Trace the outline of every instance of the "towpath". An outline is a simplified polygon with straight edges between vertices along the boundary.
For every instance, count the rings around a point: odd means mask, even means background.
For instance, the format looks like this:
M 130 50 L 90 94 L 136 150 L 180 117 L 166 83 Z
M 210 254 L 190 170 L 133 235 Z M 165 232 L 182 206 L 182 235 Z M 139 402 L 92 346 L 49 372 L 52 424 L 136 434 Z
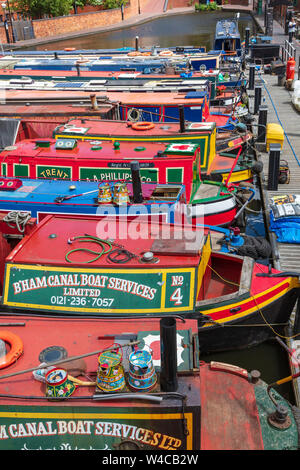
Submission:
M 285 133 L 283 146 L 281 154 L 281 160 L 287 160 L 290 171 L 290 184 L 278 184 L 278 191 L 268 191 L 267 187 L 269 160 L 269 155 L 265 150 L 260 154 L 264 165 L 265 187 L 267 199 L 279 194 L 300 194 L 300 113 L 293 106 L 291 100 L 291 93 L 283 86 L 278 85 L 278 77 L 275 75 L 264 74 L 262 70 L 256 73 L 256 85 L 262 85 L 262 104 L 268 105 L 268 123 L 277 123 L 281 125 Z M 294 245 L 278 243 L 278 260 L 280 269 L 287 270 L 296 270 L 300 271 L 300 245 Z M 273 28 L 273 43 L 283 44 L 287 38 L 281 25 L 276 21 L 274 21 Z M 298 60 L 300 53 L 300 46 L 298 41 L 293 42 L 296 49 L 296 60 Z M 262 15 L 261 17 L 256 17 L 256 21 L 263 27 L 264 20 Z

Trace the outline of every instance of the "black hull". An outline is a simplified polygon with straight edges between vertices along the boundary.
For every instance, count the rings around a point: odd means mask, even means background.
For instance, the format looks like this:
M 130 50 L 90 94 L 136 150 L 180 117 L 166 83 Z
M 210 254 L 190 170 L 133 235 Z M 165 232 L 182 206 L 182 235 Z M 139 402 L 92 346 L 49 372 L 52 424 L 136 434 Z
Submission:
M 199 338 L 200 354 L 206 354 L 241 349 L 250 348 L 273 338 L 278 334 L 284 334 L 284 330 L 292 312 L 297 299 L 299 295 L 299 289 L 293 289 L 278 299 L 261 309 L 244 318 L 241 318 L 233 322 L 227 323 L 223 326 L 214 325 L 210 327 L 204 327 L 199 323 Z

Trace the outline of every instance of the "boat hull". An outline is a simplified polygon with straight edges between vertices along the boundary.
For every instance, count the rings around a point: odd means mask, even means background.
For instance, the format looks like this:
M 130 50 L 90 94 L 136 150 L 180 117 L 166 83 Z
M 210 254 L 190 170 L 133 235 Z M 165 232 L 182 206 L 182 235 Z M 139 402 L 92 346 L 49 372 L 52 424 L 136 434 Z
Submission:
M 202 354 L 206 354 L 232 350 L 250 348 L 262 343 L 273 338 L 277 335 L 283 334 L 300 292 L 300 288 L 295 288 L 290 290 L 278 298 L 270 302 L 265 306 L 260 308 L 249 314 L 237 319 L 221 322 L 216 324 L 199 321 L 199 335 L 200 349 Z M 202 312 L 208 315 L 209 312 Z

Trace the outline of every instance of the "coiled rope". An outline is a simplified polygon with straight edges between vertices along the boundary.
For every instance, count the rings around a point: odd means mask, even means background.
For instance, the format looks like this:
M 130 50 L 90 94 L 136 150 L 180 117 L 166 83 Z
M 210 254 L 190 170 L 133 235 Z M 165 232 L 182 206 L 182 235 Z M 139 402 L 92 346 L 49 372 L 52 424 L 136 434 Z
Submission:
M 31 216 L 31 212 L 21 211 L 10 211 L 3 219 L 3 221 L 7 223 L 9 227 L 14 228 L 16 227 L 20 233 L 24 233 L 26 224 L 30 220 Z

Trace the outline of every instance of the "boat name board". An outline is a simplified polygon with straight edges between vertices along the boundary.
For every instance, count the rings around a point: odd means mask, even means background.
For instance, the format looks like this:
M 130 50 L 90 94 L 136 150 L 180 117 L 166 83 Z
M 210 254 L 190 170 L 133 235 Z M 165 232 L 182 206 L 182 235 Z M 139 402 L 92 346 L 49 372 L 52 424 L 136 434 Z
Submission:
M 192 449 L 196 443 L 192 441 L 195 433 L 195 421 L 200 419 L 198 411 L 194 406 L 186 410 L 184 415 L 189 432 L 188 436 L 184 436 L 182 430 L 182 413 L 171 409 L 165 409 L 156 414 L 152 410 L 138 409 L 134 412 L 130 406 L 130 412 L 109 406 L 106 410 L 99 412 L 90 407 L 88 409 L 72 407 L 72 419 L 64 406 L 57 407 L 36 407 L 33 412 L 32 407 L 6 406 L 0 408 L 1 423 L 0 430 L 0 449 L 12 450 L 111 450 L 122 449 L 122 442 L 131 442 L 133 446 L 142 449 L 146 446 L 153 450 L 167 450 Z M 192 417 L 196 414 L 196 419 Z
M 195 296 L 195 268 L 139 269 L 101 269 L 101 275 L 98 269 L 71 268 L 14 264 L 7 264 L 6 268 L 3 304 L 26 309 L 51 310 L 84 313 L 114 313 L 118 314 L 127 313 L 150 313 L 193 311 Z

